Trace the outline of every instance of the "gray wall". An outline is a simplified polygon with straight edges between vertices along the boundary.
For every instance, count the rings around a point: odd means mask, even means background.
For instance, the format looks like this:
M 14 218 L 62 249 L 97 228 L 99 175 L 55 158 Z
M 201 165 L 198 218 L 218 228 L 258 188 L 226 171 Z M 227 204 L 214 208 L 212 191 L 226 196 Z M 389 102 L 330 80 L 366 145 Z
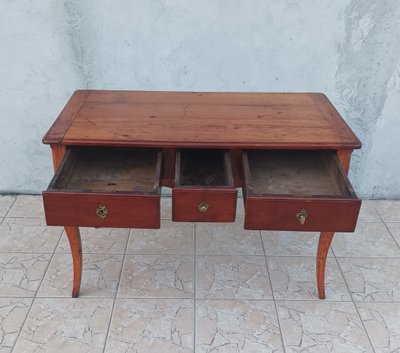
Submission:
M 400 198 L 400 192 L 400 20 L 400 0 L 285 0 L 116 0 L 112 1 L 60 0 L 0 0 L 0 192 L 40 192 L 47 184 L 51 176 L 50 150 L 41 144 L 41 137 L 56 117 L 73 91 L 79 88 L 216 91 L 324 91 L 358 135 L 365 146 L 353 156 L 351 176 L 357 192 L 363 197 L 380 198 Z

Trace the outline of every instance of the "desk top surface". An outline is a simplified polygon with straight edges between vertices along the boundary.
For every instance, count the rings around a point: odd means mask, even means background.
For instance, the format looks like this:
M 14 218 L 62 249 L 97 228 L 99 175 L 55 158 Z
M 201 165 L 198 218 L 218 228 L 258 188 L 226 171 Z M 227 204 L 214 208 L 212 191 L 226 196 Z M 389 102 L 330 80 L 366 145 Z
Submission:
M 314 149 L 353 149 L 362 147 L 360 142 L 324 94 L 316 93 L 222 93 L 176 92 L 112 91 L 102 91 L 84 90 L 75 92 L 53 125 L 42 140 L 47 144 L 84 145 L 103 145 L 174 148 L 179 147 L 251 148 Z

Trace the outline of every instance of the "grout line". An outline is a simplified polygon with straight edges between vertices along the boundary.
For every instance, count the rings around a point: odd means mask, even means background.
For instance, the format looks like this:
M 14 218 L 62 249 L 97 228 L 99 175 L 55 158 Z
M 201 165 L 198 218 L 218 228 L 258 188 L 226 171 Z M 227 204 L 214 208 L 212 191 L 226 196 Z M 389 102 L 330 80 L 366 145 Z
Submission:
M 378 211 L 378 215 L 382 221 L 382 222 L 384 225 L 386 229 L 389 233 L 392 238 L 400 250 L 400 245 L 395 238 L 387 225 L 385 221 L 384 223 L 382 216 L 381 216 Z
M 30 303 L 29 308 L 22 323 L 20 327 L 20 329 L 14 343 L 13 344 L 11 349 L 11 353 L 13 352 L 21 334 L 23 329 L 25 325 L 25 323 L 30 313 L 32 307 L 35 300 L 35 298 L 31 297 L 27 298 L 17 298 L 20 299 L 30 299 Z M 15 298 L 14 296 L 13 300 Z
M 83 254 L 90 255 L 114 255 L 125 256 L 123 255 L 132 256 L 192 256 L 195 254 L 191 253 L 128 253 L 124 253 L 104 252 L 83 252 Z M 58 254 L 70 254 L 70 252 L 67 252 L 64 251 L 60 252 L 55 252 Z M 11 252 L 7 252 L 5 253 L 9 253 Z M 2 253 L 1 250 L 0 253 Z
M 130 256 L 193 256 L 193 253 L 125 253 L 103 252 L 83 252 L 83 255 L 92 255 L 123 256 L 125 255 Z M 335 258 L 360 259 L 400 259 L 400 255 L 398 256 L 339 256 L 335 255 L 333 248 L 331 248 L 333 254 L 327 258 Z M 252 257 L 263 257 L 263 254 L 256 255 L 252 254 L 240 254 L 234 253 L 230 254 L 224 253 L 200 253 L 196 256 L 211 257 L 229 256 Z M 0 255 L 3 254 L 53 254 L 53 252 L 27 251 L 0 251 Z M 314 256 L 310 255 L 265 255 L 269 258 L 314 258 Z M 72 253 L 64 251 L 60 252 L 55 251 L 55 255 L 69 255 Z
M 34 251 L 30 252 L 26 251 L 0 251 L 0 255 L 3 254 L 40 254 L 47 255 L 58 254 L 62 255 L 65 253 L 55 253 L 54 251 L 52 252 L 44 252 Z
M 68 236 L 65 234 L 65 230 L 62 231 L 60 235 L 58 240 L 51 257 L 50 258 L 47 266 L 39 285 L 37 290 L 35 293 L 34 297 L 36 298 L 39 291 L 46 275 L 50 267 L 50 265 L 53 259 L 55 254 L 56 254 L 55 251 L 57 248 L 60 242 L 63 235 Z
M 109 321 L 106 332 L 104 344 L 102 352 L 104 353 L 106 348 L 107 343 L 112 320 L 114 312 L 115 305 L 117 298 L 119 290 L 120 283 L 125 263 L 126 256 L 126 252 L 129 242 L 131 234 L 131 230 L 130 228 L 129 233 L 126 242 L 123 256 L 122 260 L 122 264 L 119 276 L 116 287 L 116 291 L 114 296 L 113 298 L 113 302 L 110 315 Z
M 336 256 L 337 259 L 385 259 L 400 259 L 400 256 Z
M 193 352 L 195 353 L 196 351 L 196 321 L 197 301 L 197 238 L 196 227 L 197 223 L 194 223 L 193 231 L 194 243 L 194 290 L 193 311 Z
M 348 303 L 352 303 L 354 300 L 337 300 L 327 299 L 321 300 L 317 298 L 313 299 L 277 299 L 253 298 L 239 297 L 233 298 L 229 297 L 217 298 L 208 298 L 197 298 L 196 300 L 201 302 L 206 301 L 234 301 L 267 302 L 305 302 Z M 8 295 L 4 296 L 0 295 L 1 300 L 2 299 L 57 299 L 64 300 L 68 299 L 89 300 L 97 299 L 106 300 L 111 300 L 115 298 L 114 296 L 79 296 L 79 298 L 72 298 L 69 296 L 37 296 L 39 297 L 27 296 L 21 297 Z M 192 301 L 194 297 L 131 297 L 120 297 L 116 299 L 121 300 L 181 300 L 187 300 Z M 353 302 L 357 303 L 374 304 L 400 304 L 400 300 L 382 301 L 362 301 L 356 300 Z
M 8 215 L 11 209 L 14 205 L 16 202 L 17 198 L 16 196 L 13 202 L 12 202 L 4 216 L 5 219 Z M 20 217 L 23 218 L 25 217 Z
M 282 330 L 279 317 L 273 289 L 271 277 L 270 273 L 266 254 L 265 249 L 263 238 L 261 232 L 262 231 L 259 231 L 259 235 L 261 240 L 265 263 L 266 265 L 267 273 L 270 284 L 272 299 L 272 300 L 274 304 L 275 312 L 277 320 L 279 330 L 281 339 L 282 348 L 284 353 L 286 352 L 286 350 L 284 342 Z
M 373 352 L 375 352 L 375 349 L 372 343 L 372 341 L 370 337 L 360 314 L 357 306 L 355 302 L 351 291 L 347 283 L 346 279 L 344 275 L 341 267 L 339 261 L 335 258 L 336 263 L 339 269 L 345 284 L 348 291 L 352 300 L 353 305 L 355 308 L 360 321 L 365 332 Z
M 48 263 L 44 272 L 41 280 L 33 297 L 32 296 L 32 301 L 28 311 L 16 338 L 11 352 L 13 352 L 21 334 L 24 327 L 27 319 L 30 313 L 34 303 L 38 297 L 37 296 L 48 270 L 55 254 L 55 249 L 57 248 L 63 234 L 64 234 L 65 230 L 60 234 L 57 243 L 52 254 L 49 259 Z
M 44 215 L 44 214 L 41 216 L 34 217 L 30 216 L 8 216 L 6 217 L 5 215 L 5 218 L 12 219 L 36 219 L 45 220 Z M 58 226 L 53 226 L 56 227 L 60 227 Z
M 196 301 L 243 301 L 274 302 L 272 301 L 281 302 L 320 302 L 321 300 L 317 298 L 313 299 L 281 299 L 273 300 L 275 299 L 255 298 L 238 297 L 232 298 L 233 297 L 213 298 L 209 298 L 206 297 L 202 298 L 196 298 Z M 118 299 L 124 299 L 135 300 L 133 299 L 142 300 L 173 300 L 177 299 L 182 300 L 193 300 L 193 297 L 132 297 L 128 296 L 126 297 L 119 297 Z M 341 303 L 348 302 L 352 303 L 352 300 L 324 300 L 324 302 Z M 89 299 L 109 299 L 112 297 L 82 297 Z M 400 301 L 395 302 L 379 302 L 382 303 L 400 303 Z M 50 298 L 67 298 L 65 297 L 47 297 Z M 377 303 L 379 301 L 373 301 L 373 303 Z

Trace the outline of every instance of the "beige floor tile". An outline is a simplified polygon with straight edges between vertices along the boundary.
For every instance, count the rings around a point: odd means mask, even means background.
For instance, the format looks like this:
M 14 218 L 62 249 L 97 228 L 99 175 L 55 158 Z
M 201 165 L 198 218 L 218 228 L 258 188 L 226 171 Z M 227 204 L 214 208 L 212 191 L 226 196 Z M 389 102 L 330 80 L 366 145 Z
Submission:
M 233 223 L 222 224 L 220 223 L 196 223 L 196 246 L 198 254 L 216 254 L 239 255 L 263 255 L 263 251 L 261 239 L 259 231 L 251 231 L 243 229 L 243 224 Z
M 261 232 L 266 255 L 269 256 L 316 256 L 319 237 L 319 233 L 313 232 L 298 232 L 276 231 L 263 231 Z M 330 249 L 328 256 L 333 256 L 332 252 Z
M 382 258 L 338 258 L 339 264 L 354 300 L 357 301 L 400 301 L 400 259 Z
M 400 312 L 400 303 L 356 303 L 358 308 L 366 329 L 376 353 L 393 353 L 400 352 L 400 326 L 399 322 Z
M 14 202 L 16 198 L 16 196 L 4 195 L 0 195 L 0 217 L 5 217 L 9 211 L 10 208 Z
M 123 256 L 122 255 L 94 254 L 86 254 L 83 258 L 83 268 L 82 281 L 80 293 L 80 297 L 115 297 L 116 291 L 121 269 Z M 56 254 L 53 258 L 47 271 L 42 284 L 38 292 L 38 297 L 71 297 L 73 273 L 72 260 L 71 254 Z
M 143 297 L 162 297 L 166 298 L 171 297 L 188 298 L 192 298 L 194 294 L 194 256 L 172 255 L 127 255 L 125 261 L 121 279 L 120 287 L 118 291 L 118 297 L 124 298 Z
M 285 348 L 287 353 L 297 352 L 318 353 L 373 353 L 369 341 L 353 303 L 336 303 L 324 301 L 312 302 L 309 301 L 305 302 L 299 301 L 297 302 L 277 302 L 277 307 Z
M 391 233 L 395 240 L 398 244 L 400 247 L 400 222 L 392 223 L 388 223 L 390 222 L 386 223 L 386 224 L 389 229 L 390 233 Z
M 279 328 L 273 301 L 217 300 L 199 300 L 196 305 L 196 353 L 237 353 L 241 352 L 262 353 L 272 352 L 277 353 L 283 352 Z
M 43 201 L 41 196 L 25 195 L 19 195 L 7 215 L 9 217 L 27 217 L 40 218 L 44 219 Z
M 383 200 L 379 201 L 374 201 L 374 205 L 376 209 L 382 218 L 384 222 L 400 222 L 400 200 Z
M 0 226 L 0 252 L 53 252 L 58 242 L 63 231 L 63 227 L 47 227 L 43 219 L 37 218 L 6 218 Z
M 272 299 L 272 295 L 264 256 L 240 256 L 218 255 L 213 255 L 209 256 L 198 256 L 197 261 L 196 290 L 197 298 L 217 298 L 240 299 Z
M 24 322 L 29 310 L 30 306 L 32 302 L 32 299 L 22 298 L 0 298 L 0 353 L 10 353 L 17 339 L 19 333 L 22 328 Z
M 244 215 L 245 215 L 244 206 L 243 198 L 239 197 L 241 198 L 237 198 L 236 215 L 236 221 L 241 223 L 243 227 Z
M 161 229 L 132 229 L 127 249 L 127 253 L 132 254 L 194 254 L 194 223 L 177 222 L 173 222 L 169 220 L 161 220 Z
M 193 352 L 193 300 L 171 299 L 117 299 L 113 313 L 110 329 L 105 352 L 110 353 L 147 353 L 151 352 L 178 353 L 186 353 Z
M 268 262 L 269 270 L 271 278 L 273 292 L 276 300 L 311 300 L 309 299 L 319 300 L 317 295 L 316 286 L 315 261 L 315 257 L 269 257 Z M 325 284 L 326 298 L 333 301 L 343 301 L 352 300 L 348 291 L 346 285 L 334 258 L 327 259 Z
M 82 249 L 83 253 L 97 253 L 118 254 L 122 254 L 124 253 L 129 233 L 129 229 L 94 228 L 79 227 L 82 241 Z M 56 250 L 57 253 L 70 253 L 70 246 L 66 234 L 64 233 Z
M 162 188 L 162 192 L 161 194 L 163 198 L 171 198 L 172 194 L 172 188 L 163 186 Z
M 336 233 L 331 245 L 336 256 L 343 257 L 400 257 L 400 249 L 383 223 L 368 223 L 362 222 L 357 224 L 356 231 L 353 233 Z
M 375 206 L 377 202 L 376 201 L 368 200 L 362 200 L 361 208 L 359 213 L 358 222 L 379 222 L 382 220 L 381 219 L 375 207 Z
M 41 282 L 52 254 L 37 254 L 13 253 L 9 254 L 3 253 L 0 256 L 0 296 L 5 297 L 30 297 L 34 296 Z
M 170 197 L 161 197 L 160 208 L 160 218 L 163 220 L 170 220 L 172 217 L 172 198 Z
M 31 310 L 15 347 L 14 353 L 48 352 L 67 353 L 102 353 L 105 342 L 107 329 L 112 309 L 113 299 L 81 299 L 77 298 L 73 299 L 61 298 L 39 298 L 34 301 Z

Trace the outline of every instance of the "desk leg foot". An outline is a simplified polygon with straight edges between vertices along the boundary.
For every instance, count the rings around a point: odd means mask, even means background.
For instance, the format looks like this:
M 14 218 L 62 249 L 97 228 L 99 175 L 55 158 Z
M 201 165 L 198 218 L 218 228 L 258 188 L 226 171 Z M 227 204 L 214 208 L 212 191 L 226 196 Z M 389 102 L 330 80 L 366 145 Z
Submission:
M 334 232 L 321 232 L 320 235 L 318 246 L 316 264 L 316 275 L 317 283 L 318 295 L 320 299 L 325 299 L 325 270 L 327 257 L 329 250 L 330 245 L 334 235 Z
M 82 273 L 82 249 L 80 233 L 79 228 L 77 227 L 66 226 L 65 229 L 70 245 L 73 262 L 73 282 L 72 297 L 74 298 L 78 297 L 80 289 Z

